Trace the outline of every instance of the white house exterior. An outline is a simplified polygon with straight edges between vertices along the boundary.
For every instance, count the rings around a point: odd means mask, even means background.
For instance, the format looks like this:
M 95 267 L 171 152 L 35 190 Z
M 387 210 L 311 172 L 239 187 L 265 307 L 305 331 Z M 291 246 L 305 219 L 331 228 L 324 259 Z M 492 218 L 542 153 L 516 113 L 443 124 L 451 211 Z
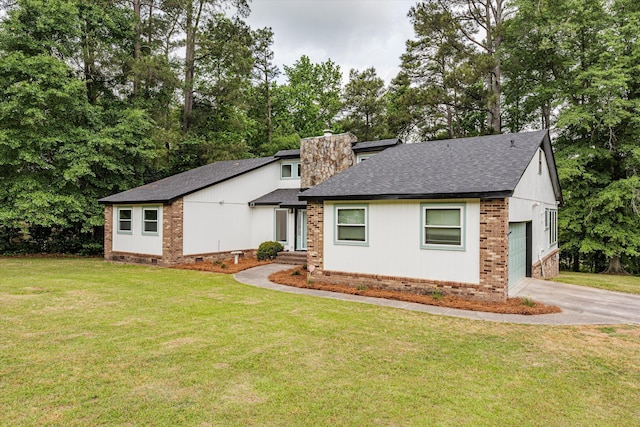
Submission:
M 264 241 L 279 240 L 287 251 L 305 251 L 315 281 L 384 288 L 421 293 L 443 292 L 483 300 L 505 300 L 509 289 L 526 277 L 554 276 L 558 273 L 557 209 L 562 199 L 548 133 L 543 131 L 403 145 L 399 139 L 358 143 L 352 134 L 329 135 L 301 140 L 301 150 L 283 150 L 272 157 L 214 163 L 100 200 L 105 206 L 105 259 L 170 265 L 179 263 L 208 261 L 228 257 L 232 251 L 252 252 Z

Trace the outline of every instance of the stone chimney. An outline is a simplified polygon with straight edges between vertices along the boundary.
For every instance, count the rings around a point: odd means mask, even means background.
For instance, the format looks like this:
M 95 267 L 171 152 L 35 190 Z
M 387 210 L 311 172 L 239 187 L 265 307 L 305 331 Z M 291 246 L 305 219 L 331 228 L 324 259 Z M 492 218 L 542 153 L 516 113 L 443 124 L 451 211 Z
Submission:
M 348 133 L 333 135 L 330 130 L 325 130 L 323 136 L 307 138 L 302 139 L 300 152 L 301 160 L 301 188 L 310 188 L 322 182 L 343 170 L 348 168 L 355 164 L 355 154 L 351 147 L 358 141 L 354 134 Z

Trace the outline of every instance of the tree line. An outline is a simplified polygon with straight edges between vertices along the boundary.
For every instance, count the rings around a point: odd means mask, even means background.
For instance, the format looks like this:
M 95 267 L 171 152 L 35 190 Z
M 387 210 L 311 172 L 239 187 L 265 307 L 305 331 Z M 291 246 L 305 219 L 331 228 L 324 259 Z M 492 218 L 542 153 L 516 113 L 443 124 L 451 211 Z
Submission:
M 325 128 L 354 133 L 361 141 L 397 137 L 413 142 L 544 128 L 551 129 L 565 203 L 559 216 L 562 262 L 573 269 L 640 272 L 640 227 L 638 222 L 640 106 L 640 4 L 634 0 L 428 0 L 417 2 L 408 13 L 415 35 L 407 43 L 398 74 L 387 86 L 373 68 L 349 71 L 348 76 L 331 60 L 314 64 L 307 55 L 281 69 L 273 62 L 273 31 L 269 28 L 252 29 L 245 21 L 250 12 L 249 0 L 19 0 L 2 2 L 0 34 L 0 253 L 43 252 L 99 253 L 102 246 L 103 212 L 96 199 L 217 160 L 271 155 L 281 149 L 298 148 L 300 138 L 320 135 Z

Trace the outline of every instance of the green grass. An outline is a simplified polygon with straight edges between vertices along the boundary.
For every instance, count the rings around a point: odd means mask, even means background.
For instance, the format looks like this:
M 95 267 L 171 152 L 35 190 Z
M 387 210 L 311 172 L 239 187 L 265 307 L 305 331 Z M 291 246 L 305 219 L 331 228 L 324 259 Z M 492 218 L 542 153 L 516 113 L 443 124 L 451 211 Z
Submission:
M 347 425 L 541 425 L 636 425 L 640 416 L 640 328 L 631 326 L 555 327 L 502 324 L 445 317 L 361 304 L 269 291 L 239 284 L 230 276 L 197 272 L 114 264 L 92 259 L 0 259 L 0 425 L 57 425 L 64 426 L 111 425 L 239 425 Z
M 561 271 L 559 276 L 553 279 L 553 281 L 584 286 L 634 294 L 640 294 L 640 277 L 635 276 L 631 276 L 583 273 L 578 273 L 565 271 Z

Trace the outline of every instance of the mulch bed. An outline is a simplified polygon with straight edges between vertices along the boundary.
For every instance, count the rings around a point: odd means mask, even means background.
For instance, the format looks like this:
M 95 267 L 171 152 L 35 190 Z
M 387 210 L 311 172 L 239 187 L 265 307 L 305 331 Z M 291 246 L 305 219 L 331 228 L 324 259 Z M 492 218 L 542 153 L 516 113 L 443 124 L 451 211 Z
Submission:
M 234 264 L 234 258 L 230 259 L 213 262 L 206 262 L 191 264 L 183 264 L 172 266 L 171 268 L 219 273 L 232 274 L 257 266 L 269 264 L 273 262 L 272 260 L 261 261 L 254 257 L 241 257 L 238 262 L 238 264 Z
M 290 286 L 365 296 L 397 300 L 435 306 L 485 312 L 504 314 L 511 314 L 534 315 L 556 313 L 561 312 L 560 308 L 555 306 L 549 306 L 523 298 L 509 298 L 505 303 L 497 303 L 471 301 L 458 297 L 446 295 L 438 297 L 427 295 L 412 294 L 396 291 L 384 290 L 372 288 L 360 289 L 340 284 L 335 285 L 307 282 L 307 271 L 299 267 L 277 272 L 269 276 L 269 281 Z

